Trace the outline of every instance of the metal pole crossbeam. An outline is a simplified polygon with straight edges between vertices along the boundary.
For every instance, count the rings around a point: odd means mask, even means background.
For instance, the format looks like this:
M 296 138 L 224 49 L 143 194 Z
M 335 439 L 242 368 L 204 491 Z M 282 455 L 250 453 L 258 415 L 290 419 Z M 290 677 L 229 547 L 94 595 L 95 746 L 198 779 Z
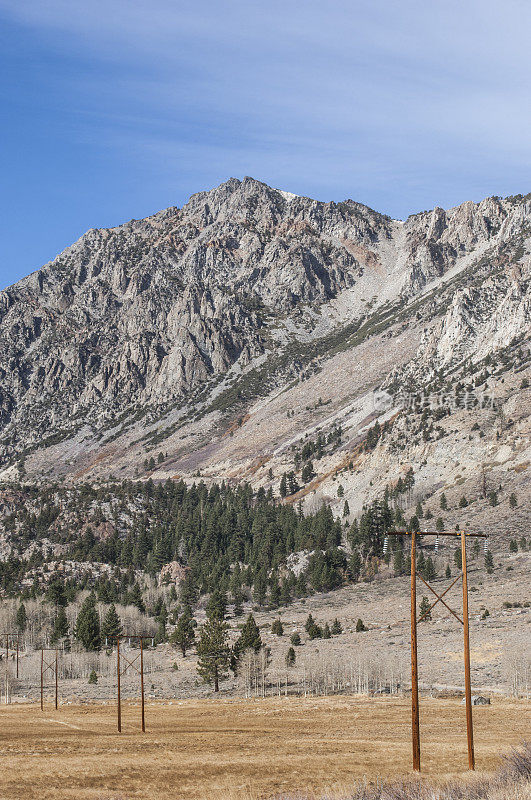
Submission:
M 467 738 L 469 769 L 475 770 L 475 761 L 473 741 L 473 727 L 471 693 L 468 597 L 466 549 L 466 539 L 471 537 L 488 539 L 487 534 L 479 533 L 467 533 L 463 531 L 442 532 L 422 531 L 390 531 L 384 536 L 411 536 L 411 656 L 412 678 L 412 735 L 413 769 L 420 772 L 420 741 L 417 644 L 417 624 L 428 616 L 436 604 L 440 601 L 463 626 L 464 634 L 465 701 L 466 708 Z M 451 536 L 460 537 L 461 543 L 461 572 L 441 595 L 435 591 L 416 569 L 416 536 L 436 536 L 436 543 L 441 536 Z M 437 599 L 417 621 L 416 598 L 416 581 L 417 575 Z M 462 579 L 463 605 L 463 618 L 461 619 L 458 615 L 443 599 L 460 578 Z

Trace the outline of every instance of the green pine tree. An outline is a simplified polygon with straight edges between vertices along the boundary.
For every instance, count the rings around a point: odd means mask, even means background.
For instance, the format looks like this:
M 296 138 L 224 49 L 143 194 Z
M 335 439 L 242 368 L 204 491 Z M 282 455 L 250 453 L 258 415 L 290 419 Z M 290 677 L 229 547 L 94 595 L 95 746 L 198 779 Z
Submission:
M 64 607 L 60 606 L 54 620 L 53 628 L 50 642 L 55 643 L 68 635 L 69 627 L 68 621 L 65 609 Z
M 123 630 L 122 625 L 114 604 L 111 604 L 103 620 L 101 630 L 102 639 L 108 639 L 108 644 L 112 644 L 116 638 L 122 635 Z
M 214 683 L 214 691 L 219 693 L 219 682 L 227 677 L 227 670 L 230 659 L 230 649 L 228 643 L 227 625 L 217 615 L 207 619 L 206 623 L 200 628 L 200 636 L 197 645 L 197 671 L 205 683 Z
M 240 635 L 234 644 L 233 651 L 234 656 L 237 660 L 244 651 L 248 649 L 252 649 L 256 652 L 258 652 L 262 646 L 262 640 L 258 626 L 252 614 L 250 614 L 241 629 Z
M 191 647 L 195 640 L 194 622 L 189 610 L 186 610 L 179 618 L 175 629 L 170 638 L 170 643 L 177 645 L 180 649 L 184 658 L 186 655 L 186 651 Z
M 419 613 L 419 620 L 425 613 L 426 615 L 423 621 L 431 620 L 432 619 L 431 615 L 429 599 L 425 596 L 423 596 L 420 606 Z
M 341 634 L 343 630 L 342 626 L 337 617 L 334 620 L 331 630 L 332 635 L 337 635 Z
M 25 605 L 21 602 L 17 610 L 16 619 L 16 625 L 19 631 L 22 633 L 25 631 L 27 624 L 27 615 Z
M 295 651 L 293 647 L 290 647 L 287 652 L 286 654 L 285 663 L 286 661 L 286 666 L 289 668 L 294 666 L 296 661 L 296 655 Z
M 207 617 L 221 619 L 219 620 L 224 620 L 227 612 L 227 597 L 226 593 L 219 590 L 220 589 L 215 589 L 210 596 L 206 608 Z
M 76 621 L 74 629 L 74 635 L 87 650 L 99 650 L 101 646 L 101 638 L 99 618 L 95 605 L 95 596 L 91 593 L 85 600 L 81 608 Z
M 132 587 L 129 593 L 128 600 L 130 604 L 135 606 L 141 613 L 145 613 L 146 610 L 141 591 L 140 586 L 135 582 Z

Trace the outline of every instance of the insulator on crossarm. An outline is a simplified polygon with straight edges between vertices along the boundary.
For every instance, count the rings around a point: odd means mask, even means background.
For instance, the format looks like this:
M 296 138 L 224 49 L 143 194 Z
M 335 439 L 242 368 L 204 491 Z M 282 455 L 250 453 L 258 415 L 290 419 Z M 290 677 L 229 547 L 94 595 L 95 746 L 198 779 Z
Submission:
M 386 554 L 388 550 L 389 538 L 388 536 L 385 536 L 383 546 L 383 552 L 384 556 Z
M 486 555 L 488 551 L 488 538 L 487 536 L 484 540 L 484 554 Z
M 439 547 L 439 537 L 437 534 L 435 542 L 435 552 L 438 553 Z

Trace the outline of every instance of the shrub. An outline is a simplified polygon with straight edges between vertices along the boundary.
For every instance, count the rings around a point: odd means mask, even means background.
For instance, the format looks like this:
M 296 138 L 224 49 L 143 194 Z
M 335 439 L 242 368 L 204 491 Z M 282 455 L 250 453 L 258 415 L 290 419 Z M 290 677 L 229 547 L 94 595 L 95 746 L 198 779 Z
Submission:
M 424 617 L 423 621 L 431 621 L 432 617 L 431 616 L 430 603 L 427 597 L 423 596 L 420 606 L 419 613 L 419 619 Z
M 314 623 L 310 628 L 309 627 L 308 633 L 310 640 L 323 637 L 323 632 L 322 628 L 318 625 Z
M 286 660 L 286 667 L 290 667 L 294 666 L 296 659 L 296 655 L 295 651 L 293 647 L 290 647 L 287 652 L 286 655 L 285 662 Z
M 339 621 L 336 616 L 332 625 L 331 631 L 332 635 L 337 635 L 341 634 L 343 630 L 342 627 L 341 623 Z

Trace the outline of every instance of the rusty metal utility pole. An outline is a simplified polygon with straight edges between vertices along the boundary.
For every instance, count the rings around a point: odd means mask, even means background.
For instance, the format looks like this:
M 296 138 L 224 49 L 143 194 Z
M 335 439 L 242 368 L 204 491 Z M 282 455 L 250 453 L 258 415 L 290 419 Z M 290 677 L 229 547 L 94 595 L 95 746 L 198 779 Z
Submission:
M 50 669 L 54 675 L 55 683 L 55 709 L 58 709 L 58 648 L 41 648 L 41 665 L 40 688 L 40 703 L 41 711 L 44 711 L 44 674 Z M 51 651 L 55 652 L 55 659 L 51 662 L 47 662 L 44 657 L 44 651 Z
M 466 537 L 488 538 L 485 534 L 468 534 L 464 532 L 415 532 L 391 531 L 384 536 L 411 536 L 411 670 L 412 680 L 411 685 L 412 707 L 412 755 L 413 767 L 414 771 L 420 771 L 420 738 L 419 715 L 418 670 L 417 645 L 417 623 L 427 618 L 436 604 L 440 602 L 463 625 L 464 635 L 465 700 L 466 704 L 466 719 L 469 769 L 475 770 L 471 689 L 468 596 L 466 550 Z M 456 536 L 461 538 L 461 552 L 462 568 L 461 572 L 441 594 L 435 591 L 416 569 L 416 536 L 436 536 L 436 548 L 438 544 L 438 538 L 444 536 Z M 416 584 L 417 576 L 436 598 L 429 608 L 417 620 Z M 447 604 L 443 598 L 457 582 L 462 577 L 463 603 L 463 619 Z
M 141 710 L 141 731 L 145 733 L 145 706 L 144 683 L 143 646 L 143 640 L 152 638 L 151 636 L 141 635 L 142 636 L 134 635 L 128 636 L 114 637 L 117 644 L 117 698 L 118 732 L 122 731 L 121 720 L 121 676 L 126 671 L 128 667 L 132 667 L 140 676 Z M 123 653 L 120 653 L 120 642 L 121 638 L 125 638 L 139 641 L 140 649 L 139 653 L 132 659 L 127 658 Z M 121 662 L 125 662 L 125 666 L 122 670 Z M 135 665 L 139 659 L 139 666 Z

